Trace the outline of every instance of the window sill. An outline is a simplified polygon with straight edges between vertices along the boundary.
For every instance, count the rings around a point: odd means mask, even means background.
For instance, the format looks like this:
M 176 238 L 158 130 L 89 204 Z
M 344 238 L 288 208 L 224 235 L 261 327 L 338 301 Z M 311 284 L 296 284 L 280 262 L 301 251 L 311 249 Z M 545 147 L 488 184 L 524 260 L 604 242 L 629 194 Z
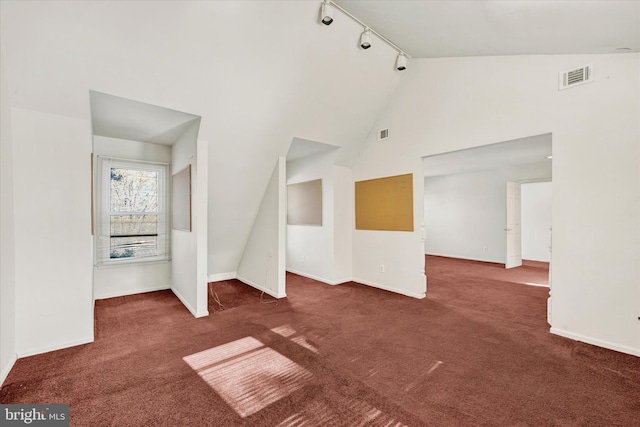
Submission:
M 119 268 L 128 267 L 149 265 L 162 264 L 166 264 L 171 262 L 171 258 L 163 258 L 159 259 L 152 259 L 144 260 L 140 259 L 136 260 L 128 260 L 108 261 L 94 264 L 94 267 L 99 269 L 106 268 Z

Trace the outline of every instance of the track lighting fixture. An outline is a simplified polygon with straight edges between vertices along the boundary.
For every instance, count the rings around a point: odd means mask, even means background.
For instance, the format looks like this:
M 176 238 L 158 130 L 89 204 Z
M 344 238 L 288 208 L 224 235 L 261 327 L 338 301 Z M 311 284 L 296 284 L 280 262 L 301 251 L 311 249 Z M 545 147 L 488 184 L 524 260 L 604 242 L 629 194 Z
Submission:
M 360 41 L 360 45 L 362 49 L 369 49 L 371 46 L 371 32 L 368 27 L 367 29 L 365 26 L 365 29 L 362 34 L 361 37 Z
M 333 21 L 333 8 L 331 5 L 329 0 L 325 0 L 322 4 L 321 9 L 321 22 L 326 25 L 330 25 Z
M 367 26 L 366 24 L 336 3 L 331 0 L 323 0 L 320 13 L 320 19 L 323 24 L 329 26 L 333 21 L 333 9 L 336 9 L 363 27 L 364 29 L 360 37 L 360 47 L 365 50 L 370 48 L 372 44 L 372 34 L 376 35 L 376 37 L 394 49 L 398 52 L 398 56 L 396 60 L 395 66 L 398 71 L 406 70 L 407 64 L 407 60 L 411 58 L 399 47 L 381 34 Z
M 406 69 L 407 61 L 407 56 L 403 53 L 405 52 L 400 52 L 398 55 L 396 62 L 396 69 L 400 71 L 404 70 Z

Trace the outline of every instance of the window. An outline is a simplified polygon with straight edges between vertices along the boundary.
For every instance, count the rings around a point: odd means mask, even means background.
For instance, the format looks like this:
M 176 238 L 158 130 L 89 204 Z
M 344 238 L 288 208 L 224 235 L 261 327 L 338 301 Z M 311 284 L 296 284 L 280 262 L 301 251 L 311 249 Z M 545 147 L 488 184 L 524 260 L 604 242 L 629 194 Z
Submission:
M 98 157 L 98 171 L 100 179 L 98 183 L 98 235 L 96 255 L 98 264 L 168 260 L 167 188 L 166 181 L 167 165 L 120 160 Z

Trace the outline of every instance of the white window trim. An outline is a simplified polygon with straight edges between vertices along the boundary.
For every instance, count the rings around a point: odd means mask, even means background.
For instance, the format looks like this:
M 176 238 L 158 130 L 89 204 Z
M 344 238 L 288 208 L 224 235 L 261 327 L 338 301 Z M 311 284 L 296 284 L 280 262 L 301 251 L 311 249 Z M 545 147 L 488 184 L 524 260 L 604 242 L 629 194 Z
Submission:
M 169 177 L 169 164 L 116 158 L 105 156 L 97 156 L 96 175 L 96 210 L 95 215 L 96 219 L 95 228 L 96 235 L 95 244 L 95 266 L 100 267 L 108 267 L 165 262 L 170 261 L 170 228 L 169 213 L 170 199 L 168 183 Z M 110 259 L 110 208 L 110 168 L 117 168 L 150 170 L 158 172 L 158 251 L 159 255 L 151 257 L 135 258 L 124 258 Z

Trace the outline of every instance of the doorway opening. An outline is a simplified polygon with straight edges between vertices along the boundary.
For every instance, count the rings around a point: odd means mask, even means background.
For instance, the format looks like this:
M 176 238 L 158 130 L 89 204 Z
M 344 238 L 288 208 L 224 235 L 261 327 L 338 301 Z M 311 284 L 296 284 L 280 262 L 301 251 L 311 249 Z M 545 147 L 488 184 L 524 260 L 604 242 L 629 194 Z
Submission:
M 442 257 L 495 264 L 503 269 L 522 265 L 525 259 L 525 266 L 534 263 L 543 269 L 551 259 L 550 253 L 546 260 L 540 256 L 539 251 L 541 240 L 550 251 L 550 199 L 542 201 L 533 197 L 528 186 L 537 183 L 550 186 L 552 177 L 552 134 L 543 134 L 484 146 L 440 154 L 423 158 L 425 180 L 424 191 L 425 251 L 427 267 L 431 256 Z M 547 280 L 541 280 L 538 276 L 529 280 L 522 280 L 517 283 L 547 285 Z M 542 219 L 538 216 L 545 205 L 549 208 Z M 540 236 L 542 223 L 548 223 L 544 235 Z M 526 193 L 524 203 L 521 195 L 523 186 Z

